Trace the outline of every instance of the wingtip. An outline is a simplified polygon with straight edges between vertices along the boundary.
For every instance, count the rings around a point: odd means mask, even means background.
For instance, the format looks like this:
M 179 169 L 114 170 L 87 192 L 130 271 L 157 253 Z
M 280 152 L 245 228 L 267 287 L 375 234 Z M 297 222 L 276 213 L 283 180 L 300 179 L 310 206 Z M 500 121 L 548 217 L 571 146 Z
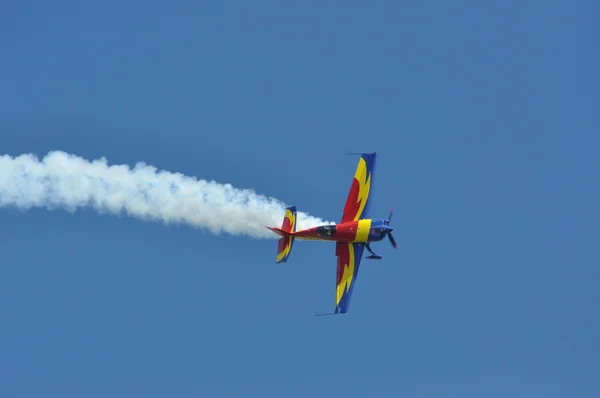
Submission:
M 373 152 L 347 152 L 346 155 L 375 155 L 378 153 L 375 151 L 371 151 Z

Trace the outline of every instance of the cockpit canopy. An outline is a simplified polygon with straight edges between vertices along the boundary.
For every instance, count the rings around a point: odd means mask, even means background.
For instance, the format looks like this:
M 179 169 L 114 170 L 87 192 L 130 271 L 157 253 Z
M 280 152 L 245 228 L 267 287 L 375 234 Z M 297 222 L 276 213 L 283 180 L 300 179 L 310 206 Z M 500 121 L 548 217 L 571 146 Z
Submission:
M 327 225 L 323 226 L 317 227 L 316 231 L 319 236 L 326 237 L 330 237 L 334 235 L 336 231 L 336 226 L 334 225 Z

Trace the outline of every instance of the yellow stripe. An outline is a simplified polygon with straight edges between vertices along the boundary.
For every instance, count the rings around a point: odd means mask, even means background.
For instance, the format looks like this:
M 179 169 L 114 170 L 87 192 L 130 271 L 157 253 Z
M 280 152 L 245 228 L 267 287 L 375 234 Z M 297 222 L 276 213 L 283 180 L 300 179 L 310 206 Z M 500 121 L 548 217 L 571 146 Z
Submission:
M 289 219 L 290 223 L 290 230 L 286 232 L 290 232 L 295 230 L 294 227 L 296 220 L 295 214 L 293 214 L 289 209 L 287 210 L 286 211 L 285 218 Z
M 371 181 L 371 176 L 366 174 L 368 172 L 366 163 L 364 159 L 360 157 L 359 163 L 357 169 L 355 173 L 355 177 L 359 184 L 358 200 L 360 201 L 360 205 L 359 209 L 357 213 L 354 217 L 354 221 L 359 220 L 361 216 L 369 196 Z
M 349 264 L 344 264 L 343 274 L 340 283 L 337 287 L 336 292 L 336 306 L 338 305 L 345 292 L 349 289 L 352 282 L 353 277 L 355 260 L 354 257 L 354 248 L 352 243 L 348 244 L 349 256 Z
M 291 246 L 292 240 L 293 239 L 289 238 L 288 242 L 285 247 L 283 251 L 277 255 L 277 261 L 279 261 L 286 257 L 289 254 Z
M 277 255 L 277 259 L 276 261 L 278 262 L 282 260 L 285 256 L 287 254 L 287 250 L 285 250 L 283 251 Z
M 371 227 L 371 220 L 369 219 L 364 219 L 362 220 L 358 220 L 358 227 L 356 236 L 354 242 L 367 242 L 369 235 L 369 234 Z

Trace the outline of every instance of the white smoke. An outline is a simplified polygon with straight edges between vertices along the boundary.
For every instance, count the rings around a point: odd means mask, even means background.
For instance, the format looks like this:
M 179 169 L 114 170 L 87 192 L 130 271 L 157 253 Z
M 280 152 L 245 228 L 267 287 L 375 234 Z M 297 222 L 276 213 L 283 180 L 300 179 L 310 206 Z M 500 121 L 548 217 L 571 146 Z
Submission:
M 31 153 L 14 157 L 7 155 L 0 156 L 0 206 L 15 206 L 22 209 L 28 209 L 33 207 L 58 208 L 74 211 L 78 208 L 89 206 L 101 213 L 126 214 L 145 220 L 154 220 L 203 228 L 217 234 L 224 232 L 234 235 L 243 234 L 258 238 L 279 238 L 264 226 L 281 226 L 286 205 L 278 200 L 257 194 L 252 190 L 235 188 L 229 184 L 223 184 L 160 170 L 141 162 L 130 168 L 126 165 L 108 165 L 106 158 L 89 161 L 83 158 L 60 151 L 49 152 L 42 160 Z M 309 228 L 329 222 L 298 211 L 297 229 Z

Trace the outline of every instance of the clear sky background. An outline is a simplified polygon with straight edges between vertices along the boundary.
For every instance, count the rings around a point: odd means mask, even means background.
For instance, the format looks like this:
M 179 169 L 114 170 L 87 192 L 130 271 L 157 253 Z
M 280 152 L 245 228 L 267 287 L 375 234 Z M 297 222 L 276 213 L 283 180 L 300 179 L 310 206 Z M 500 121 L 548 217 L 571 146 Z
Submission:
M 0 6 L 0 153 L 14 155 L 32 152 L 40 156 L 57 149 L 89 158 L 106 157 L 111 164 L 146 162 L 159 168 L 253 189 L 325 219 L 339 221 L 357 159 L 344 153 L 377 150 L 379 157 L 371 215 L 384 218 L 393 206 L 397 251 L 385 241 L 373 247 L 385 257 L 380 263 L 363 260 L 349 314 L 337 317 L 314 317 L 333 309 L 336 260 L 332 243 L 297 242 L 287 265 L 275 265 L 276 241 L 212 234 L 191 228 L 98 214 L 91 210 L 76 212 L 0 208 L 0 397 L 159 397 L 242 396 L 279 397 L 333 396 L 440 397 L 600 397 L 599 240 L 599 110 L 598 4 L 568 1 L 341 2 L 221 1 L 5 1 Z

